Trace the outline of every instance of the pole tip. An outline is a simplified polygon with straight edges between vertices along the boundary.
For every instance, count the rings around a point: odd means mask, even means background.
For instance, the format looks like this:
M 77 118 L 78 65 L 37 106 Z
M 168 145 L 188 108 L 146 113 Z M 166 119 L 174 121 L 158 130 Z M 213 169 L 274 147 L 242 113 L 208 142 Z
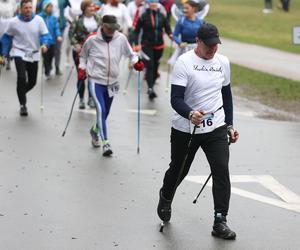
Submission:
M 160 225 L 160 229 L 159 232 L 163 233 L 164 225 L 163 221 Z
M 62 136 L 63 138 L 65 135 L 66 131 L 63 131 Z
M 195 199 L 193 202 L 193 204 L 196 204 L 197 200 Z

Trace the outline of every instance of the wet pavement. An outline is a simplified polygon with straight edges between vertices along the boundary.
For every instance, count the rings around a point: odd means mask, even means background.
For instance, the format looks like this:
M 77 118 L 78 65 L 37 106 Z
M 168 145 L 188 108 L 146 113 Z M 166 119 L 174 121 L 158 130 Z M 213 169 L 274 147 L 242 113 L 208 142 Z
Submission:
M 19 118 L 17 97 L 15 91 L 15 71 L 4 72 L 0 80 L 0 249 L 109 249 L 173 249 L 183 250 L 204 249 L 299 249 L 300 199 L 300 123 L 295 122 L 266 120 L 256 117 L 258 110 L 252 111 L 243 100 L 235 99 L 235 125 L 241 135 L 240 141 L 231 147 L 231 169 L 233 190 L 228 220 L 229 226 L 237 232 L 237 239 L 230 242 L 214 238 L 210 235 L 213 218 L 213 208 L 211 187 L 207 186 L 195 206 L 192 201 L 202 186 L 198 183 L 209 174 L 209 169 L 203 153 L 199 151 L 191 169 L 188 180 L 184 181 L 178 190 L 174 200 L 171 224 L 166 228 L 162 235 L 159 231 L 159 220 L 156 214 L 158 195 L 164 173 L 168 166 L 170 153 L 169 142 L 171 109 L 169 103 L 169 94 L 165 92 L 164 75 L 157 87 L 159 97 L 153 102 L 148 101 L 144 83 L 142 91 L 142 109 L 145 110 L 141 118 L 141 152 L 137 156 L 137 114 L 129 111 L 137 107 L 136 89 L 137 81 L 133 79 L 126 95 L 121 94 L 127 73 L 121 74 L 121 91 L 115 98 L 108 121 L 109 137 L 115 154 L 110 158 L 102 158 L 101 149 L 92 149 L 89 133 L 89 129 L 95 118 L 93 110 L 79 111 L 76 103 L 72 120 L 65 137 L 61 137 L 75 91 L 75 74 L 67 88 L 65 96 L 61 97 L 60 93 L 69 69 L 67 67 L 63 77 L 45 81 L 44 96 L 44 110 L 40 111 L 40 78 L 38 85 L 28 96 L 29 117 Z

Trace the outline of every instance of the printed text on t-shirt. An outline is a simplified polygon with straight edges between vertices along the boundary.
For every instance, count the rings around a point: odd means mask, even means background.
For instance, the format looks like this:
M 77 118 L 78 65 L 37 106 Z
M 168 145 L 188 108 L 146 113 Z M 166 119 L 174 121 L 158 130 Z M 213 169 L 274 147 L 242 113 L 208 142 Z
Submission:
M 212 66 L 208 68 L 204 65 L 201 67 L 199 65 L 195 65 L 193 66 L 194 70 L 201 71 L 207 71 L 214 72 L 218 72 L 222 73 L 222 71 L 223 71 L 221 66 L 218 68 L 216 68 Z

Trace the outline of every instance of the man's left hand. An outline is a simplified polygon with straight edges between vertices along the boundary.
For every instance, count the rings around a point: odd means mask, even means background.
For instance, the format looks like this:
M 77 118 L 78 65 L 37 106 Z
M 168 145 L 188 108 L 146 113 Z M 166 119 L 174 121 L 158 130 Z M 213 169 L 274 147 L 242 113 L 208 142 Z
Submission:
M 46 45 L 42 45 L 41 48 L 43 54 L 47 53 L 48 49 Z
M 236 130 L 231 126 L 229 126 L 227 132 L 228 130 L 229 141 L 230 143 L 234 143 L 238 141 L 237 140 L 239 139 L 239 134 L 237 130 Z

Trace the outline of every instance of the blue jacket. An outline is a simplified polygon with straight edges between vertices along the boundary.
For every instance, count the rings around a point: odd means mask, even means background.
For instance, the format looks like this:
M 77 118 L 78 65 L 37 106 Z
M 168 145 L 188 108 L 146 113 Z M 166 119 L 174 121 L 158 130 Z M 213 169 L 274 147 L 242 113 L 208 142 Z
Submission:
M 58 19 L 59 25 L 59 27 L 62 31 L 66 26 L 66 21 L 64 15 L 64 10 L 68 5 L 71 9 L 71 6 L 69 0 L 58 0 L 59 10 L 59 21 Z M 38 9 L 41 11 L 43 10 L 44 2 L 49 0 L 41 0 L 38 5 Z
M 196 17 L 197 18 L 193 21 L 185 17 L 181 17 L 177 22 L 173 33 L 173 38 L 174 40 L 178 45 L 183 42 L 190 43 L 196 43 L 196 38 L 198 29 L 200 28 L 203 23 L 204 22 L 200 19 Z
M 50 36 L 49 39 L 49 45 L 53 45 L 57 43 L 56 42 L 57 37 L 61 36 L 61 33 L 58 20 L 57 19 L 54 15 L 51 14 L 47 16 L 45 12 L 45 8 L 51 3 L 50 0 L 46 0 L 44 1 L 43 2 L 43 9 L 41 13 L 39 14 L 44 20 L 49 31 Z

